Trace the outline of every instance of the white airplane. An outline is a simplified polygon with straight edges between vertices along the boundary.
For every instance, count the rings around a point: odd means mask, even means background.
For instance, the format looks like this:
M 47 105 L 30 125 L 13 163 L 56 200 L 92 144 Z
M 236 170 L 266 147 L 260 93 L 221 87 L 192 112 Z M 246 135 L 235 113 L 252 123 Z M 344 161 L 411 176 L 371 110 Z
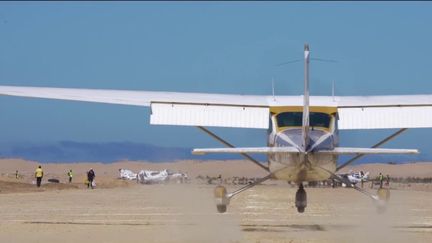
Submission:
M 167 169 L 169 181 L 173 181 L 179 183 L 183 183 L 188 181 L 189 179 L 187 173 L 175 172 L 168 170 Z
M 369 172 L 363 173 L 362 171 L 360 172 L 354 172 L 350 171 L 349 173 L 341 174 L 336 174 L 339 176 L 348 180 L 354 185 L 361 182 L 361 181 L 366 182 L 369 178 Z
M 120 178 L 122 179 L 129 180 L 136 180 L 137 178 L 137 173 L 132 172 L 131 170 L 123 169 L 119 169 Z
M 161 92 L 114 90 L 32 87 L 0 86 L 0 95 L 4 95 L 119 104 L 151 107 L 150 124 L 195 126 L 222 143 L 229 148 L 202 148 L 193 150 L 194 154 L 217 153 L 235 153 L 240 154 L 267 172 L 267 176 L 231 193 L 221 186 L 214 188 L 218 212 L 225 212 L 230 201 L 237 194 L 269 179 L 275 179 L 296 182 L 299 186 L 296 196 L 296 205 L 298 212 L 304 212 L 307 205 L 306 193 L 303 187 L 303 182 L 325 180 L 331 178 L 350 185 L 352 184 L 335 173 L 362 156 L 369 154 L 413 154 L 419 151 L 415 149 L 386 149 L 378 147 L 410 128 L 428 128 L 432 126 L 432 95 L 341 96 L 309 96 L 309 74 L 310 52 L 309 47 L 306 43 L 304 50 L 304 94 L 300 96 L 276 96 L 193 93 Z M 268 147 L 249 147 L 237 148 L 205 128 L 210 126 L 264 129 L 268 130 Z M 361 129 L 396 129 L 400 129 L 371 148 L 359 148 L 339 147 L 338 130 Z M 382 198 L 387 198 L 388 193 L 378 192 L 382 197 L 372 194 L 353 185 L 355 189 L 367 195 L 380 205 L 384 205 Z M 259 162 L 250 156 L 253 153 L 263 153 L 268 155 L 267 165 Z M 352 154 L 357 156 L 337 167 L 338 155 Z
M 169 170 L 155 171 L 145 170 L 141 170 L 137 175 L 136 177 L 137 181 L 143 184 L 154 184 L 168 182 L 168 181 L 183 182 L 187 181 L 188 177 L 187 174 L 175 172 L 173 172 Z
M 168 174 L 167 170 L 158 171 L 142 170 L 138 173 L 137 177 L 137 181 L 143 184 L 153 184 L 162 183 L 168 180 L 169 177 Z

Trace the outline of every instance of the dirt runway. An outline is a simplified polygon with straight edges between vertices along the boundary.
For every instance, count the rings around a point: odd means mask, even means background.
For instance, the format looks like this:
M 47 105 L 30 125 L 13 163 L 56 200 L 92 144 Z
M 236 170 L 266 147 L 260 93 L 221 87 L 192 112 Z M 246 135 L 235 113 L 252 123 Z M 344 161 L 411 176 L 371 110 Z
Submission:
M 385 214 L 378 215 L 370 199 L 350 189 L 308 188 L 308 206 L 304 214 L 297 214 L 293 200 L 296 189 L 286 185 L 261 185 L 243 193 L 233 199 L 227 213 L 223 214 L 216 213 L 212 195 L 213 186 L 194 184 L 156 185 L 132 185 L 128 187 L 89 190 L 85 189 L 57 190 L 23 193 L 0 194 L 0 242 L 173 242 L 432 242 L 432 192 L 392 190 L 391 201 Z

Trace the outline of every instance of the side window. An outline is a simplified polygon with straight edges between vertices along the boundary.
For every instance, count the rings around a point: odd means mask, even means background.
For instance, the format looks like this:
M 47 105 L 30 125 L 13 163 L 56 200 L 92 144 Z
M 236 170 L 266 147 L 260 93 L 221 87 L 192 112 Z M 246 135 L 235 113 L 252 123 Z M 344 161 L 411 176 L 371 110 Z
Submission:
M 270 113 L 269 118 L 269 123 L 268 134 L 271 134 L 273 131 L 273 123 L 272 119 L 273 113 Z

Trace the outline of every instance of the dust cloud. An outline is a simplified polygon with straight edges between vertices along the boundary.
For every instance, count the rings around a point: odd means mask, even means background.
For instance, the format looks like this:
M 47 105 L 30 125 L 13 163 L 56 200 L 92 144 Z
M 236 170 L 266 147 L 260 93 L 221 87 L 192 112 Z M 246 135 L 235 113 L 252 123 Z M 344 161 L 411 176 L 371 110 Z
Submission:
M 410 198 L 405 191 L 401 191 L 393 190 L 390 201 L 387 203 L 386 208 L 383 212 L 379 211 L 374 203 L 369 198 L 363 198 L 351 203 L 352 208 L 355 213 L 346 215 L 346 221 L 351 221 L 345 225 L 350 225 L 353 227 L 347 227 L 341 230 L 338 238 L 343 241 L 356 243 L 373 242 L 390 242 L 394 243 L 417 242 L 422 242 L 416 236 L 412 230 L 416 228 L 417 225 L 421 225 L 425 222 L 419 221 L 421 215 L 418 217 L 413 217 L 413 212 L 419 209 L 412 206 L 412 203 L 406 203 L 410 200 L 415 200 L 415 198 Z
M 229 207 L 227 212 L 223 214 L 217 213 L 215 202 L 209 186 L 173 185 L 160 186 L 164 196 L 159 196 L 158 201 L 163 202 L 163 206 L 175 208 L 178 215 L 175 216 L 175 222 L 165 225 L 160 235 L 155 241 L 168 242 L 237 242 L 243 239 L 239 217 L 235 212 L 230 212 Z

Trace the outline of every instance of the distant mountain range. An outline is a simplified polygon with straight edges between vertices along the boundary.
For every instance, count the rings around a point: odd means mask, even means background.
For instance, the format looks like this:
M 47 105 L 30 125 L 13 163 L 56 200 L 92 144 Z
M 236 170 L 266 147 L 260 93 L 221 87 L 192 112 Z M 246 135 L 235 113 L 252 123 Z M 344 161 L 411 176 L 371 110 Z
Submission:
M 0 145 L 0 157 L 5 158 L 19 158 L 42 162 L 98 162 L 109 163 L 121 160 L 142 160 L 154 162 L 160 162 L 193 159 L 203 160 L 218 159 L 240 159 L 241 157 L 237 155 L 209 155 L 199 156 L 191 154 L 192 148 L 163 147 L 141 143 L 124 142 L 91 143 L 87 142 L 62 141 L 57 143 L 38 145 L 31 144 L 9 145 Z
M 4 144 L 0 145 L 0 157 L 5 158 L 19 158 L 42 162 L 98 162 L 109 163 L 121 160 L 135 160 L 157 162 L 166 162 L 178 160 L 218 160 L 241 159 L 241 155 L 227 154 L 197 155 L 191 155 L 192 148 L 163 147 L 141 143 L 123 142 L 92 143 L 86 142 L 61 141 L 62 142 L 41 145 L 27 144 L 14 145 Z M 418 161 L 432 161 L 432 155 L 423 153 L 418 155 L 376 155 L 366 156 L 356 163 L 402 163 Z M 255 155 L 254 157 L 261 161 L 266 161 L 266 157 L 262 155 Z M 341 156 L 340 161 L 341 163 L 348 160 L 350 156 Z

